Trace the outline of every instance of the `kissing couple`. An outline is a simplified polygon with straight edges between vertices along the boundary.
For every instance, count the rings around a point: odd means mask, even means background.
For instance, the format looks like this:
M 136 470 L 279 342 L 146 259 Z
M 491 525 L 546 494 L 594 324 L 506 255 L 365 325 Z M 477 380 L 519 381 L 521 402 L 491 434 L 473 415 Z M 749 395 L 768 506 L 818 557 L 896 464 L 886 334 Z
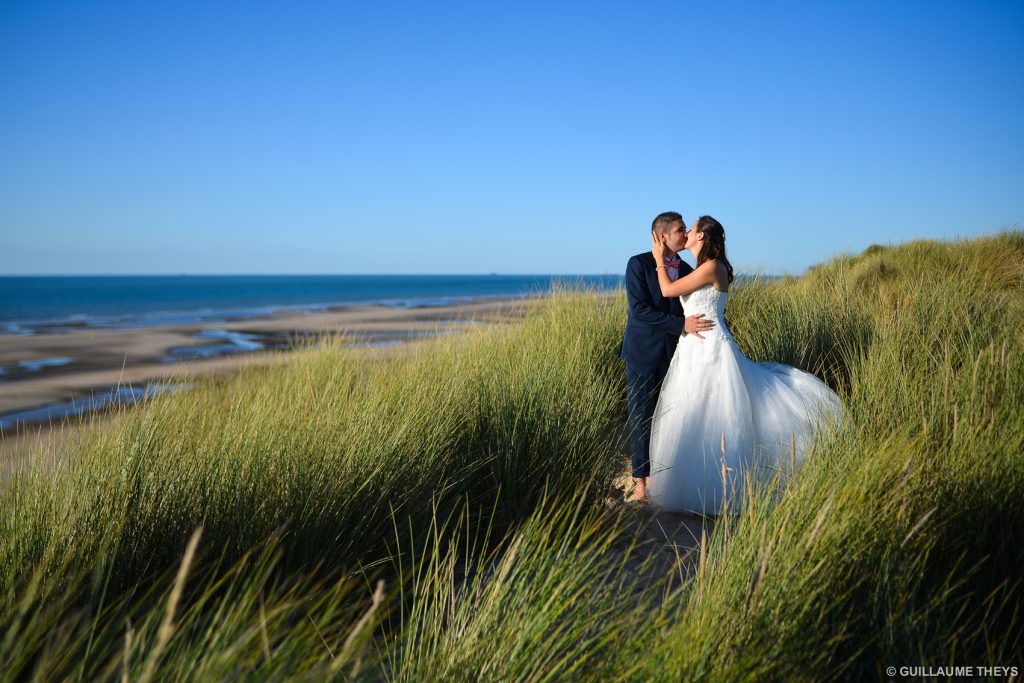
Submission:
M 626 363 L 627 395 L 634 487 L 630 500 L 645 500 L 666 511 L 711 515 L 738 512 L 746 477 L 770 479 L 775 471 L 801 464 L 818 425 L 841 416 L 839 396 L 816 376 L 793 367 L 771 362 L 753 362 L 740 352 L 724 316 L 734 270 L 726 255 L 724 227 L 712 217 L 703 215 L 688 228 L 679 212 L 667 212 L 656 216 L 651 227 L 652 249 L 628 260 L 626 278 L 628 314 L 620 356 Z M 697 260 L 695 269 L 678 256 L 685 248 Z

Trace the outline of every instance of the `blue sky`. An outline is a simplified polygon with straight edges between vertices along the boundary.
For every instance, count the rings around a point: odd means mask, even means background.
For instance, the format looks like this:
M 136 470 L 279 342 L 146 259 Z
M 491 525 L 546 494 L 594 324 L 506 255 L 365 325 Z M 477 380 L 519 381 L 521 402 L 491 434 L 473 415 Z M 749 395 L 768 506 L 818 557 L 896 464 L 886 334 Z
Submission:
M 499 3 L 7 2 L 0 7 L 0 274 L 327 273 L 617 273 L 629 256 L 649 247 L 649 221 L 663 210 L 715 215 L 726 227 L 730 257 L 741 270 L 794 273 L 838 253 L 922 237 L 971 236 L 1024 222 L 1024 2 L 599 3 Z

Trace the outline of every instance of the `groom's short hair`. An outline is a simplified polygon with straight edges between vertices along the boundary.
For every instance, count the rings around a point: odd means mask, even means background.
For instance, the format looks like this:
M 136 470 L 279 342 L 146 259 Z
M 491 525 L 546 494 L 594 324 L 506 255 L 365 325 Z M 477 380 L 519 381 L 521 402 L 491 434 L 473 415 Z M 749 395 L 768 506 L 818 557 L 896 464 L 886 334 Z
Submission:
M 684 222 L 682 215 L 677 212 L 670 212 L 660 213 L 652 223 L 652 231 L 661 234 L 667 233 L 675 226 Z

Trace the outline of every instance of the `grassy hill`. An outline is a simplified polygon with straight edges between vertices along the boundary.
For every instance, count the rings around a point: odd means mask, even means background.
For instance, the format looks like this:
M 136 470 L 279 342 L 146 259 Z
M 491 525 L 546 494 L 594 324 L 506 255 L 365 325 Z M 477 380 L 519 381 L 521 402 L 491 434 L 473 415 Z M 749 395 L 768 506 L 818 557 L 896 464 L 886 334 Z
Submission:
M 625 318 L 625 297 L 566 290 L 538 305 L 521 324 L 486 327 L 457 338 L 418 342 L 404 355 L 376 359 L 337 344 L 295 352 L 284 365 L 246 370 L 229 379 L 156 400 L 79 431 L 53 468 L 17 476 L 0 495 L 0 677 L 7 679 L 203 679 L 542 680 L 572 677 L 612 680 L 882 678 L 887 665 L 1020 664 L 1024 510 L 1024 233 L 1016 231 L 951 243 L 920 241 L 830 260 L 798 278 L 743 283 L 731 293 L 728 314 L 738 343 L 752 359 L 785 362 L 816 373 L 840 393 L 848 414 L 839 432 L 823 436 L 800 473 L 782 473 L 779 488 L 755 492 L 740 516 L 718 522 L 693 573 L 681 557 L 675 567 L 654 571 L 660 550 L 638 536 L 637 513 L 615 502 L 614 480 L 625 470 L 624 370 L 616 355 Z

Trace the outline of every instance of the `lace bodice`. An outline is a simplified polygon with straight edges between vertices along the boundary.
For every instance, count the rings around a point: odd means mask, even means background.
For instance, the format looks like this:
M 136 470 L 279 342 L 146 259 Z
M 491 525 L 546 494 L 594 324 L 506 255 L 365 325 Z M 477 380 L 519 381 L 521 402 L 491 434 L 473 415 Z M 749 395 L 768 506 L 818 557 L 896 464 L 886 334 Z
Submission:
M 718 290 L 711 285 L 707 285 L 691 293 L 680 297 L 684 310 L 684 315 L 688 317 L 696 314 L 703 313 L 706 320 L 710 320 L 715 323 L 715 327 L 711 332 L 713 336 L 723 335 L 731 336 L 725 325 L 724 318 L 725 308 L 729 293 Z M 710 333 L 701 333 L 706 336 Z

